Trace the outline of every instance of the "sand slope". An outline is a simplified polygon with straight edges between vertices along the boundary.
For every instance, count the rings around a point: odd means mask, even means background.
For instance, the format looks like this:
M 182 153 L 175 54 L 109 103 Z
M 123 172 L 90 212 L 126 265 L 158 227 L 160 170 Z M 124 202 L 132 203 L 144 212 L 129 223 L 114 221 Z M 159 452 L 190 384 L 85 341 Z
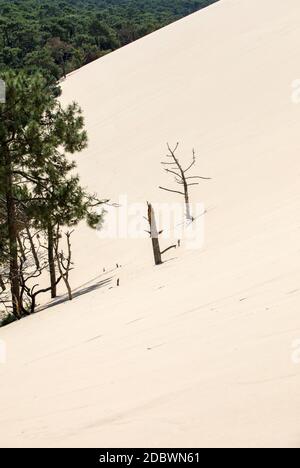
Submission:
M 193 193 L 193 201 L 203 201 L 207 210 L 205 221 L 205 247 L 201 250 L 171 251 L 164 266 L 153 268 L 149 241 L 101 240 L 83 225 L 73 241 L 77 267 L 72 278 L 79 296 L 71 303 L 62 303 L 40 314 L 1 330 L 0 339 L 5 340 L 8 352 L 7 364 L 0 366 L 0 446 L 237 446 L 255 447 L 270 446 L 300 447 L 300 365 L 292 361 L 293 342 L 300 338 L 300 106 L 291 102 L 291 82 L 300 77 L 300 4 L 298 0 L 222 0 L 216 4 L 83 68 L 69 76 L 63 85 L 63 101 L 68 102 L 76 99 L 84 109 L 90 140 L 89 148 L 77 160 L 83 182 L 92 190 L 117 201 L 120 194 L 127 194 L 131 201 L 174 201 L 174 195 L 158 191 L 158 185 L 167 182 L 159 163 L 165 152 L 165 143 L 181 141 L 181 157 L 188 157 L 193 146 L 198 150 L 198 172 L 213 179 L 202 183 Z M 116 261 L 122 265 L 122 270 L 115 270 Z M 114 287 L 119 276 L 121 288 Z

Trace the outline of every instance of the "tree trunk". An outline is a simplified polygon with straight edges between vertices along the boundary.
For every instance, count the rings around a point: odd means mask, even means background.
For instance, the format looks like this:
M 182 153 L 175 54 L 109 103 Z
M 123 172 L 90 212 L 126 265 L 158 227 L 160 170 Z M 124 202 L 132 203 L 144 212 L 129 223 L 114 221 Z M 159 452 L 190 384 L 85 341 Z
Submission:
M 159 243 L 157 227 L 156 223 L 155 214 L 152 206 L 149 202 L 148 205 L 148 220 L 150 228 L 150 235 L 151 237 L 153 250 L 155 265 L 159 265 L 163 263 L 162 261 L 160 247 Z
M 191 212 L 188 187 L 187 183 L 185 179 L 184 172 L 183 174 L 184 180 L 183 180 L 185 199 L 186 217 L 186 219 L 190 221 L 194 221 L 194 219 L 191 213 Z
M 55 244 L 55 251 L 57 263 L 61 278 L 62 278 L 65 284 L 68 293 L 68 297 L 71 302 L 73 298 L 72 289 L 70 285 L 69 278 L 69 274 L 72 261 L 72 255 L 70 237 L 72 233 L 69 232 L 66 234 L 68 250 L 68 256 L 66 260 L 66 264 L 64 264 L 64 257 L 63 252 L 59 253 L 59 227 L 58 225 L 57 232 L 57 236 Z
M 56 271 L 55 262 L 54 247 L 55 249 L 54 242 L 54 231 L 53 227 L 50 222 L 48 225 L 48 259 L 50 275 L 51 293 L 51 297 L 56 299 L 57 295 L 57 290 Z
M 30 313 L 33 314 L 35 313 L 36 303 L 36 297 L 34 294 L 31 298 L 31 306 Z
M 10 278 L 11 290 L 13 313 L 16 318 L 21 318 L 22 305 L 20 295 L 20 281 L 19 276 L 18 253 L 18 240 L 16 208 L 13 193 L 13 185 L 11 161 L 8 148 L 6 148 L 4 152 L 5 172 L 6 179 L 5 181 L 7 218 L 9 242 L 10 270 Z
M 5 283 L 1 274 L 0 275 L 0 286 L 2 290 L 2 292 L 6 291 L 6 287 Z
M 32 254 L 35 262 L 36 268 L 38 270 L 40 270 L 40 264 L 34 242 L 27 222 L 26 220 L 26 232 L 30 243 L 31 249 Z
M 66 288 L 68 293 L 68 298 L 71 302 L 73 300 L 73 296 L 71 287 L 67 276 L 65 275 L 63 275 L 63 279 L 65 283 Z
M 26 257 L 22 243 L 20 236 L 18 234 L 17 239 L 18 243 L 20 252 L 22 259 L 25 262 L 26 261 Z

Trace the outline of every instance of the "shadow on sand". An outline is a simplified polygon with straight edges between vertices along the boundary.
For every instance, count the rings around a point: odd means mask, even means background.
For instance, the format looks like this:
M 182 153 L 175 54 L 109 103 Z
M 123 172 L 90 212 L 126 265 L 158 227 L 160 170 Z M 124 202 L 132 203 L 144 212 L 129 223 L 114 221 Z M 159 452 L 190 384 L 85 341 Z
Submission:
M 85 284 L 73 290 L 73 300 L 79 297 L 90 293 L 102 288 L 111 284 L 113 277 L 110 277 L 99 281 L 95 281 L 99 278 L 96 278 Z M 69 301 L 68 297 L 67 295 L 63 295 L 44 305 L 38 308 L 37 312 L 43 311 L 43 310 L 51 308 Z

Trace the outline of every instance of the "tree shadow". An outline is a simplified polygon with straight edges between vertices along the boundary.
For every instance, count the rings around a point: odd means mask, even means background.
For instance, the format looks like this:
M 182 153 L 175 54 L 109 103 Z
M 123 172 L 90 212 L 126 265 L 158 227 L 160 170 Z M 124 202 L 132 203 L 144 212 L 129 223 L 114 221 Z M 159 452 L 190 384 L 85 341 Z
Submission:
M 94 279 L 87 283 L 77 288 L 73 292 L 73 300 L 77 299 L 77 298 L 95 291 L 111 284 L 113 277 L 110 277 L 96 282 L 94 281 L 99 278 Z M 69 301 L 68 295 L 66 294 L 59 297 L 50 302 L 49 303 L 38 308 L 37 312 L 39 312 L 51 308 Z

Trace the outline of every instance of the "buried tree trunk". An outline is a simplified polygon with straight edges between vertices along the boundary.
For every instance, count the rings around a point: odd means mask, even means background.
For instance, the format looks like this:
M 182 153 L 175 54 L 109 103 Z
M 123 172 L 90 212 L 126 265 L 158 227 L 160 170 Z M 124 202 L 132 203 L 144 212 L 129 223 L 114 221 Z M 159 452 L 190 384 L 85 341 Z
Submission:
M 176 245 L 172 245 L 167 248 L 163 251 L 160 250 L 159 237 L 159 236 L 162 232 L 163 231 L 158 231 L 156 222 L 155 213 L 151 203 L 147 202 L 148 210 L 148 217 L 147 219 L 150 227 L 150 231 L 148 231 L 150 235 L 152 243 L 153 253 L 154 257 L 155 265 L 160 265 L 163 263 L 162 259 L 162 255 L 172 248 L 176 248 L 177 246 Z
M 148 207 L 148 220 L 150 228 L 150 235 L 152 242 L 153 251 L 155 263 L 155 265 L 159 265 L 162 264 L 162 260 L 159 242 L 158 236 L 159 236 L 156 223 L 155 214 L 152 205 L 149 203 L 147 203 Z

